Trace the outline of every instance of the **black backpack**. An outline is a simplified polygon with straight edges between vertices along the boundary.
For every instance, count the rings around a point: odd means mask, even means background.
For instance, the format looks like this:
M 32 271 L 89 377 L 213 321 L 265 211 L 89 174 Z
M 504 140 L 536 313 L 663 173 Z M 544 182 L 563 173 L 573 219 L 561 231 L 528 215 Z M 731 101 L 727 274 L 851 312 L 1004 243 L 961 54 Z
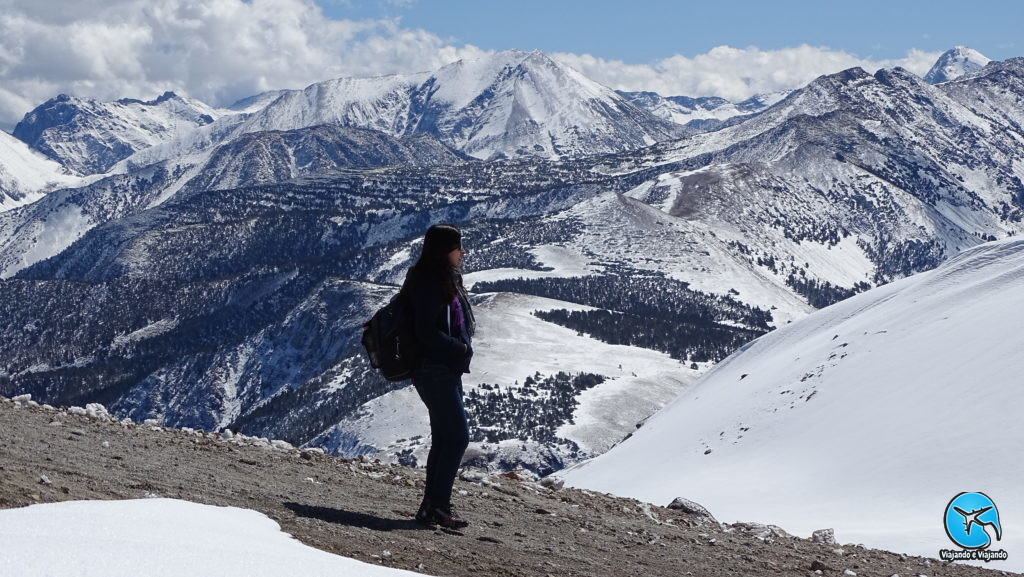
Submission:
M 402 381 L 410 378 L 419 361 L 419 351 L 414 332 L 411 305 L 403 290 L 394 296 L 389 303 L 377 311 L 363 327 L 362 343 L 367 353 L 371 366 L 379 370 L 388 381 Z

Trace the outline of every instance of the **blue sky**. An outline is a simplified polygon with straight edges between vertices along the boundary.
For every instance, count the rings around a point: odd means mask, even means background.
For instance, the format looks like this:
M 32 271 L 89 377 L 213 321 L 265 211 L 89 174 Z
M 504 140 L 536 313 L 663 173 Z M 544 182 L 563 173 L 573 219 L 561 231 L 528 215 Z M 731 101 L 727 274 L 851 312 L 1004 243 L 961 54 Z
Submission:
M 325 14 L 338 19 L 399 18 L 404 27 L 424 29 L 444 38 L 490 50 L 538 48 L 547 52 L 587 53 L 601 58 L 643 63 L 679 54 L 691 57 L 722 45 L 773 50 L 805 44 L 841 50 L 869 60 L 901 58 L 910 48 L 939 53 L 957 45 L 968 45 L 997 60 L 1024 55 L 1020 29 L 1024 19 L 1024 1 L 870 0 L 765 0 L 701 1 L 635 0 L 631 2 L 564 0 L 469 1 L 318 0 Z
M 60 93 L 105 100 L 124 98 L 151 99 L 168 90 L 220 107 L 267 90 L 298 89 L 328 79 L 431 71 L 459 59 L 484 58 L 498 50 L 540 50 L 614 90 L 651 90 L 667 96 L 718 96 L 737 101 L 757 94 L 799 88 L 818 76 L 857 66 L 869 71 L 899 66 L 923 76 L 942 52 L 956 45 L 967 45 L 996 60 L 1024 55 L 1017 27 L 1024 21 L 1024 0 L 927 1 L 737 0 L 728 3 L 655 0 L 612 1 L 553 0 L 0 0 L 0 128 L 10 130 L 28 111 Z

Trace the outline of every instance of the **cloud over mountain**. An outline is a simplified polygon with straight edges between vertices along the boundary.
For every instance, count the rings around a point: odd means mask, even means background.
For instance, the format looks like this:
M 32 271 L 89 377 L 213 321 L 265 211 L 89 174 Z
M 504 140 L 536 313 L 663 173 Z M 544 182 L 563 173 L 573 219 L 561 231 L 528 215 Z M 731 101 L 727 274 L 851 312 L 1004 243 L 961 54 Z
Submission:
M 336 20 L 326 16 L 313 0 L 111 0 L 0 0 L 0 128 L 9 130 L 29 110 L 59 93 L 104 100 L 127 97 L 149 99 L 169 90 L 219 107 L 266 90 L 299 88 L 331 78 L 359 77 L 432 70 L 459 59 L 479 57 L 487 52 L 472 45 L 456 44 L 427 30 L 404 28 L 399 20 Z M 666 95 L 719 96 L 736 101 L 761 93 L 796 88 L 821 75 L 860 65 L 867 70 L 898 65 L 923 75 L 939 55 L 915 50 L 898 60 L 870 60 L 829 48 L 803 45 L 777 50 L 720 46 L 693 57 L 674 55 L 652 63 L 633 64 L 581 54 L 560 54 L 556 58 L 611 88 L 630 91 L 651 90 Z
M 819 76 L 854 67 L 860 67 L 870 71 L 899 66 L 921 75 L 925 74 L 940 54 L 911 49 L 904 58 L 884 60 L 865 59 L 843 51 L 804 45 L 775 50 L 762 50 L 756 47 L 739 48 L 718 45 L 705 53 L 690 57 L 676 55 L 648 64 L 631 64 L 616 60 L 608 60 L 585 54 L 556 54 L 555 58 L 577 69 L 585 75 L 614 89 L 630 91 L 649 90 L 663 95 L 718 96 L 734 101 L 744 100 L 754 95 L 792 89 L 806 84 Z
M 0 0 L 0 123 L 8 128 L 30 109 L 60 92 L 102 99 L 130 97 L 149 98 L 170 89 L 220 106 L 268 89 L 303 87 L 316 81 L 343 76 L 364 76 L 433 69 L 457 59 L 482 54 L 474 46 L 454 47 L 427 31 L 404 29 L 391 20 L 360 21 L 330 20 L 311 0 L 204 0 L 196 3 L 183 0 L 120 0 L 113 2 L 88 2 Z

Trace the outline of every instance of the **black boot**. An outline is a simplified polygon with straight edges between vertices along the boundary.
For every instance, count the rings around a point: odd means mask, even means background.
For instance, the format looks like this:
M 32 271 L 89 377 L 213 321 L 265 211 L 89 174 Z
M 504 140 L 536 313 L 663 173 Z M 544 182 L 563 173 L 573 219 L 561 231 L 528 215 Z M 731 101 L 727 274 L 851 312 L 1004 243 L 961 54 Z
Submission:
M 450 504 L 445 507 L 435 507 L 431 510 L 434 521 L 440 526 L 451 529 L 461 529 L 466 527 L 470 524 L 460 517 Z
M 415 520 L 419 523 L 426 526 L 432 526 L 437 523 L 434 517 L 433 508 L 430 503 L 430 501 L 425 498 L 421 504 L 415 516 Z

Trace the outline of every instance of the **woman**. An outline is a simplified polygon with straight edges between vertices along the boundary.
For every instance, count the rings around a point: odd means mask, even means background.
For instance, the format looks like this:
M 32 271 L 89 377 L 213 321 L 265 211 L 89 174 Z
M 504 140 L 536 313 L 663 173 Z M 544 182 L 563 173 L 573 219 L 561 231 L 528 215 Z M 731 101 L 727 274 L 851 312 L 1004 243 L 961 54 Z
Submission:
M 469 524 L 457 515 L 451 504 L 452 487 L 468 443 L 468 425 L 463 403 L 462 373 L 468 373 L 473 352 L 471 338 L 474 331 L 474 320 L 459 270 L 464 253 L 459 228 L 446 224 L 437 224 L 429 228 L 425 234 L 421 256 L 409 271 L 403 288 L 412 306 L 414 327 L 421 357 L 420 365 L 413 373 L 412 382 L 428 410 L 431 430 L 431 444 L 426 467 L 426 484 L 423 501 L 415 519 L 425 525 L 439 525 L 449 528 L 462 528 Z

